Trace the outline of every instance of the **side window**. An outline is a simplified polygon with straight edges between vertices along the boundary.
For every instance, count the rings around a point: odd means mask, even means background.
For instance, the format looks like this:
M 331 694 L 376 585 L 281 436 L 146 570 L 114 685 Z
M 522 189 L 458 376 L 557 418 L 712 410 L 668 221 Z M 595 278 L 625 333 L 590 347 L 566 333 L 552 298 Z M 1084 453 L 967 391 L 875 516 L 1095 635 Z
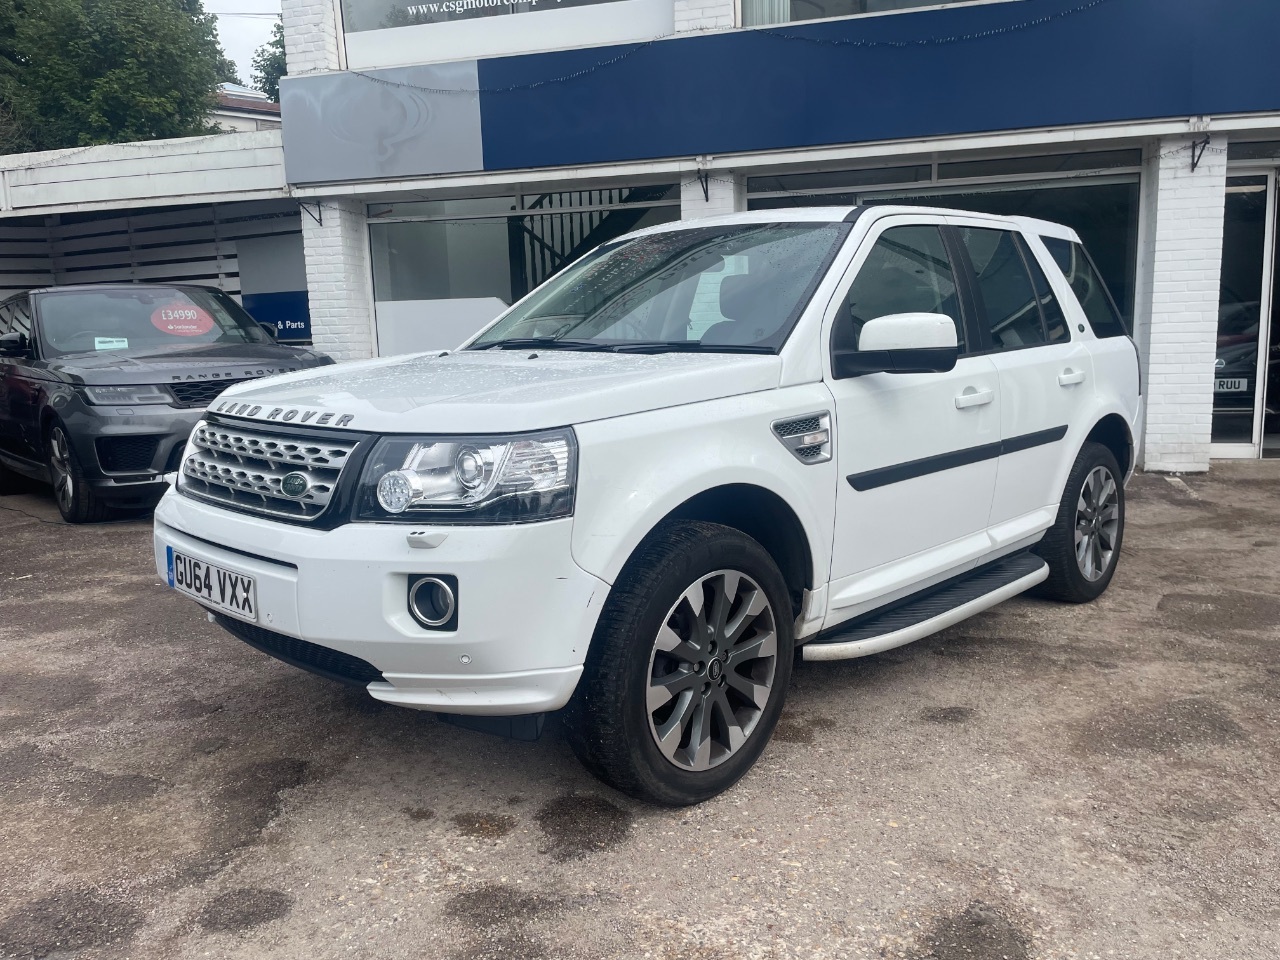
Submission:
M 1106 288 L 1105 284 L 1082 245 L 1058 238 L 1042 237 L 1043 242 L 1066 277 L 1082 307 L 1096 336 L 1101 338 L 1127 336 L 1128 331 Z
M 862 327 L 868 320 L 899 313 L 936 313 L 951 317 L 956 325 L 960 352 L 965 352 L 965 332 L 953 270 L 939 226 L 922 225 L 889 228 L 879 237 L 848 291 L 833 328 L 833 348 L 843 350 L 855 350 Z
M 1053 292 L 1047 276 L 1032 252 L 1027 247 L 1023 239 L 1019 238 L 1018 243 L 1030 271 L 1043 316 L 1049 342 L 1054 343 L 1070 340 L 1070 331 L 1062 308 Z
M 1047 341 L 1039 306 L 1025 263 L 1012 233 L 1002 230 L 962 227 L 957 231 L 973 266 L 980 305 L 984 306 L 993 348 L 1007 350 L 1042 344 Z

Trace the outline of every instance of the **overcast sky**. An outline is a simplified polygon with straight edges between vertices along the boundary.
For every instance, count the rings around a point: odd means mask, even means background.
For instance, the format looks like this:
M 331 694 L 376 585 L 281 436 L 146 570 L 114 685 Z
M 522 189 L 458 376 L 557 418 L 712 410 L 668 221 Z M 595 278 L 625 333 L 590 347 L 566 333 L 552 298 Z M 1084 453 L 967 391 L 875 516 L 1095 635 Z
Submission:
M 218 30 L 220 41 L 228 57 L 236 63 L 239 76 L 246 85 L 252 86 L 252 58 L 255 51 L 269 40 L 274 20 L 268 16 L 257 17 L 229 16 L 224 14 L 264 13 L 280 14 L 280 0 L 205 0 L 204 6 L 207 12 L 218 14 Z

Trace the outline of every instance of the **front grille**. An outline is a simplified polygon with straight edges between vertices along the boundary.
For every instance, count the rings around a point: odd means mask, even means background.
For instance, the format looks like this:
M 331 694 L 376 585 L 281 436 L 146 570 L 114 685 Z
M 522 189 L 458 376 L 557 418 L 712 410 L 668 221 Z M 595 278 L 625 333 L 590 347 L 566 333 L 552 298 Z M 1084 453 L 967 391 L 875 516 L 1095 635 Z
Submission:
M 100 437 L 95 440 L 99 462 L 105 472 L 149 472 L 155 455 L 160 438 L 155 436 L 124 436 L 120 437 Z
M 190 436 L 193 451 L 183 465 L 183 487 L 185 491 L 245 512 L 305 521 L 315 520 L 328 508 L 344 467 L 356 446 L 355 442 L 269 434 L 201 421 Z M 308 480 L 305 490 L 298 496 L 286 496 L 282 491 L 282 480 L 295 472 Z
M 208 380 L 171 383 L 167 385 L 174 397 L 177 406 L 189 408 L 198 407 L 206 407 L 224 391 L 235 384 L 243 383 L 255 378 L 228 379 Z
M 372 682 L 384 682 L 384 676 L 377 668 L 363 659 L 306 641 L 267 630 L 252 624 L 214 613 L 216 622 L 235 637 L 261 651 L 291 665 L 342 683 L 364 686 Z

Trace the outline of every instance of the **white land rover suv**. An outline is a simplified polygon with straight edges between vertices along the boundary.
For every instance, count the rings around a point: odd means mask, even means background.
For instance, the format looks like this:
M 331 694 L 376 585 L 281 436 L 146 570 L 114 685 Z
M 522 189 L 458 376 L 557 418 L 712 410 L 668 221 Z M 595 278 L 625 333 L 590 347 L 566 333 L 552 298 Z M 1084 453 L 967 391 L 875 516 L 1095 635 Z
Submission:
M 809 661 L 859 657 L 918 639 L 1030 588 L 1071 603 L 1095 599 L 1114 576 L 1124 529 L 1124 491 L 1141 403 L 1136 349 L 1074 232 L 1047 222 L 891 206 L 767 211 L 658 226 L 603 245 L 522 300 L 457 352 L 382 359 L 278 377 L 228 389 L 193 432 L 176 481 L 154 515 L 158 573 L 200 603 L 234 636 L 295 666 L 364 687 L 375 699 L 536 736 L 543 713 L 563 708 L 575 750 L 591 771 L 627 794 L 665 804 L 694 804 L 729 788 L 760 756 L 780 715 L 796 651 Z

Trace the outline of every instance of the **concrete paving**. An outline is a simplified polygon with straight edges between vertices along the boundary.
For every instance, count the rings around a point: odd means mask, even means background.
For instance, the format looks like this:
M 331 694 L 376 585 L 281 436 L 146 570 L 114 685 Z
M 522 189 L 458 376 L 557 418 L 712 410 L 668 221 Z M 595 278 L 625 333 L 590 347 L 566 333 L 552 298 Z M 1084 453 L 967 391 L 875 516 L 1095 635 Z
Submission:
M 554 718 L 541 742 L 524 745 L 458 729 L 297 671 L 232 640 L 154 578 L 147 521 L 78 528 L 63 526 L 43 493 L 0 498 L 0 956 L 124 958 L 412 958 L 424 960 L 899 958 L 930 960 L 1115 957 L 1274 960 L 1280 940 L 1280 462 L 1222 465 L 1207 476 L 1135 478 L 1122 563 L 1112 589 L 1096 604 L 1077 608 L 1021 598 L 930 639 L 862 662 L 799 665 L 783 722 L 761 763 L 734 791 L 696 808 L 672 811 L 639 805 L 597 783 L 577 765 Z

